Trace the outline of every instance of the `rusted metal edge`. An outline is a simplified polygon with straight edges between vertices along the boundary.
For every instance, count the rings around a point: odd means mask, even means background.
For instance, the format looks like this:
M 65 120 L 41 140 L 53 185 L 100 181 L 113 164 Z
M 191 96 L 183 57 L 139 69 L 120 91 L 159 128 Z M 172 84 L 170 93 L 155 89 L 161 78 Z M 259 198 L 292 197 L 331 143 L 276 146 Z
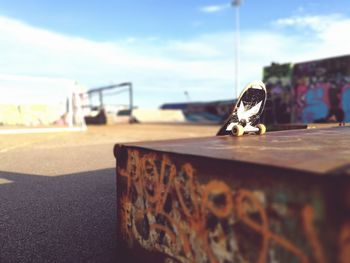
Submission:
M 265 164 L 250 162 L 239 160 L 233 160 L 225 159 L 214 157 L 203 156 L 185 153 L 174 152 L 161 150 L 157 149 L 153 149 L 149 147 L 138 146 L 125 144 L 116 144 L 113 151 L 115 158 L 117 158 L 118 152 L 125 148 L 131 149 L 135 149 L 145 151 L 154 151 L 158 153 L 163 154 L 170 155 L 178 157 L 178 156 L 192 158 L 197 158 L 209 160 L 219 161 L 222 165 L 229 164 L 236 164 L 240 166 L 249 166 L 250 169 L 255 170 L 273 170 L 282 174 L 292 174 L 298 176 L 317 176 L 318 180 L 321 180 L 321 178 L 327 178 L 331 175 L 333 179 L 335 176 L 350 176 L 350 164 L 333 169 L 325 172 L 321 172 L 305 170 L 293 168 L 289 167 L 287 168 L 280 166 L 269 164 Z M 319 176 L 322 175 L 322 177 Z

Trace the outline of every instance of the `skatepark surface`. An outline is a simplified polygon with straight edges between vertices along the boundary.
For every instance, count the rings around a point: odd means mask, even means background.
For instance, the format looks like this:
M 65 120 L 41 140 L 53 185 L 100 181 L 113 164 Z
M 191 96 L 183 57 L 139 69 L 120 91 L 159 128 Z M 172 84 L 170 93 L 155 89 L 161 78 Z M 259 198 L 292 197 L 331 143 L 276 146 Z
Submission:
M 116 252 L 116 201 L 115 178 L 115 160 L 113 154 L 113 147 L 115 143 L 212 136 L 217 132 L 219 126 L 183 125 L 122 124 L 113 126 L 90 126 L 86 132 L 34 134 L 0 135 L 0 263 L 15 262 L 118 262 L 118 256 Z

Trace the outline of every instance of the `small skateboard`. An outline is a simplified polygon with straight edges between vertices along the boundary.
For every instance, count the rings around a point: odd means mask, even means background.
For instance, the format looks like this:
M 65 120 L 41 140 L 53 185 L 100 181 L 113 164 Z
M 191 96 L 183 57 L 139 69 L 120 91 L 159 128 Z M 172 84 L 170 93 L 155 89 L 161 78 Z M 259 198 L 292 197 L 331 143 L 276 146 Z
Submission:
M 266 132 L 266 128 L 264 124 L 259 123 L 259 120 L 264 108 L 266 100 L 266 89 L 264 83 L 260 81 L 255 81 L 248 84 L 241 93 L 237 100 L 236 104 L 231 114 L 219 131 L 218 130 L 217 136 L 228 135 L 230 134 L 234 136 L 241 136 L 246 133 L 264 134 Z

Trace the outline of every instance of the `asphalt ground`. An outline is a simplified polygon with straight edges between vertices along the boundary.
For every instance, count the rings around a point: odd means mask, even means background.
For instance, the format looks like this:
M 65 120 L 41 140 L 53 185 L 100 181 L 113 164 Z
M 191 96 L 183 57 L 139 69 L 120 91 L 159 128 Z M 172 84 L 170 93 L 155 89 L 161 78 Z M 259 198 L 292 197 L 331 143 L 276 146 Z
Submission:
M 87 132 L 5 135 L 0 136 L 0 263 L 16 262 L 118 262 L 118 256 L 116 252 L 116 201 L 115 178 L 115 162 L 112 149 L 115 143 L 183 138 L 207 136 L 214 136 L 219 127 L 215 126 L 183 125 L 166 125 L 123 124 L 112 126 L 90 126 Z

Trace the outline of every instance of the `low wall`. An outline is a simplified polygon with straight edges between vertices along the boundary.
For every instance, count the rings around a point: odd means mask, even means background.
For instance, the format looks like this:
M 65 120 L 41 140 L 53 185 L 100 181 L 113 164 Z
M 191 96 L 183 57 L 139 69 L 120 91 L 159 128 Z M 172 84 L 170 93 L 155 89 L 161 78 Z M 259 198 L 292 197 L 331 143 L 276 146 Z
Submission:
M 181 110 L 171 110 L 151 109 L 134 109 L 132 112 L 132 116 L 135 121 L 142 123 L 164 123 L 179 122 L 181 123 L 186 122 L 186 118 Z
M 63 113 L 62 108 L 58 106 L 42 105 L 36 104 L 38 105 L 12 105 L 0 105 L 0 124 L 5 125 L 20 125 L 29 126 L 48 125 L 52 124 L 56 121 L 58 121 Z

